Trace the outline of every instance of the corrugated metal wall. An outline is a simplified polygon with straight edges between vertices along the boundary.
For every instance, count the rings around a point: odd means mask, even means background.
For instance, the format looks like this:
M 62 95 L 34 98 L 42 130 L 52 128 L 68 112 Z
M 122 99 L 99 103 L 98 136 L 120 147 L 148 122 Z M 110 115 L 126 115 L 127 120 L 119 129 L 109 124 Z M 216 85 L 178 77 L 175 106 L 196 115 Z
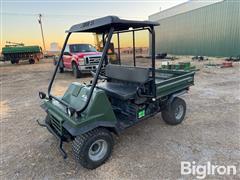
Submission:
M 235 56 L 240 55 L 240 1 L 232 0 L 225 0 L 225 1 L 211 5 L 200 8 L 195 10 L 173 16 L 165 19 L 159 20 L 160 26 L 156 28 L 156 53 L 161 52 L 165 52 L 178 55 L 193 55 L 216 56 Z M 149 18 L 151 21 L 151 16 Z

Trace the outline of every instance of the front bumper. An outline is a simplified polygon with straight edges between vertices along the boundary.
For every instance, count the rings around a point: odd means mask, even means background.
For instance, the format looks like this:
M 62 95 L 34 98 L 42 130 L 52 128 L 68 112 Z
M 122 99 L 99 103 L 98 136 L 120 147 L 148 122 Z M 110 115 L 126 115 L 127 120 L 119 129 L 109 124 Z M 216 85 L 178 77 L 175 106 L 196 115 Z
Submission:
M 78 66 L 79 70 L 83 73 L 88 73 L 92 71 L 94 71 L 98 68 L 98 64 L 93 64 L 89 65 L 80 65 Z M 105 64 L 102 68 L 103 71 L 105 68 Z
M 98 65 L 86 65 L 82 66 L 84 65 L 79 65 L 78 67 L 81 72 L 84 73 L 88 73 L 92 71 L 95 71 L 97 69 Z
M 61 136 L 52 128 L 50 124 L 48 124 L 48 121 L 46 116 L 46 120 L 45 118 L 44 122 L 39 122 L 37 119 L 37 123 L 42 127 L 48 128 L 47 129 L 50 133 L 54 135 L 54 137 L 56 137 L 59 142 L 59 146 L 57 147 L 59 147 L 59 151 L 60 151 L 64 159 L 68 158 L 67 157 L 67 154 L 65 150 L 63 148 L 63 141 L 65 141 L 65 139 Z
M 41 106 L 45 111 L 47 114 L 49 124 L 51 124 L 51 127 L 55 132 L 59 136 L 64 140 L 68 141 L 70 139 L 71 141 L 71 138 L 79 135 L 85 133 L 87 129 L 85 123 L 84 124 L 85 120 L 84 117 L 78 117 L 72 116 L 74 117 L 69 117 L 66 113 L 65 107 L 61 105 L 61 104 L 54 100 L 50 100 L 52 101 L 45 101 Z

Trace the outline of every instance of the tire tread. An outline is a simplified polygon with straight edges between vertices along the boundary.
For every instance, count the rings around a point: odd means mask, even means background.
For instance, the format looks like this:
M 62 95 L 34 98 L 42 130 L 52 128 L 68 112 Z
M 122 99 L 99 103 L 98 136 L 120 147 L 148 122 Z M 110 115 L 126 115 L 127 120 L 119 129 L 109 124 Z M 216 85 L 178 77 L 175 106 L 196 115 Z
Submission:
M 183 121 L 186 111 L 186 104 L 184 100 L 178 97 L 177 97 L 172 101 L 172 105 L 171 103 L 170 108 L 165 109 L 167 110 L 162 111 L 162 117 L 165 122 L 170 125 L 175 125 L 179 124 Z M 180 121 L 177 121 L 175 117 L 175 115 L 173 111 L 173 106 L 178 103 L 181 103 L 184 107 L 184 112 L 183 116 Z
M 89 163 L 86 159 L 84 151 L 86 150 L 84 147 L 87 142 L 89 139 L 94 137 L 95 136 L 103 135 L 104 136 L 109 136 L 109 134 L 112 140 L 112 136 L 111 134 L 107 129 L 103 128 L 96 128 L 86 133 L 76 137 L 74 141 L 73 142 L 72 146 L 73 154 L 76 160 L 84 167 L 89 169 L 93 169 L 100 165 L 97 165 Z M 108 158 L 108 157 L 102 162 L 103 164 Z M 111 151 L 110 152 L 111 154 Z

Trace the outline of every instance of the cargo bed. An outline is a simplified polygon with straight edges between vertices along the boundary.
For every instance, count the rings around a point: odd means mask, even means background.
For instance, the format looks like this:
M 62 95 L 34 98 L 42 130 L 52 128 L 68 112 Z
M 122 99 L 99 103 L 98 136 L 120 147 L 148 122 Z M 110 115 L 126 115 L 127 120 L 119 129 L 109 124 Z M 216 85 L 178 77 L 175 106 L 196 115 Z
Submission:
M 156 80 L 155 78 L 156 89 L 156 93 L 157 97 L 161 97 L 169 95 L 185 89 L 188 89 L 189 86 L 194 85 L 194 76 L 195 72 L 193 71 L 172 70 L 162 69 L 156 69 L 155 74 Z

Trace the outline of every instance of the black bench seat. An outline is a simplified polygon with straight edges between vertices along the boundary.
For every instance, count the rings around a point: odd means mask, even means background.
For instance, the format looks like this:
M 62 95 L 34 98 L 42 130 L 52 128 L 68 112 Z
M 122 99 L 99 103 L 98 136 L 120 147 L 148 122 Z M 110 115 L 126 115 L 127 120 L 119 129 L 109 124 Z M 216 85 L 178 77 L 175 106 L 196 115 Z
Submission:
M 140 85 L 145 83 L 148 81 L 149 77 L 149 69 L 147 68 L 133 67 L 118 65 L 114 65 L 110 64 L 106 66 L 105 71 L 105 76 L 106 76 L 108 80 L 97 84 L 97 87 L 105 91 L 108 96 L 110 96 L 118 98 L 122 100 L 124 100 L 133 99 L 136 95 L 137 89 Z
M 103 83 L 98 83 L 97 87 L 103 90 L 105 90 L 106 94 L 110 96 L 118 98 L 122 100 L 126 100 L 134 98 L 136 93 L 137 87 L 138 86 L 123 84 L 124 83 L 108 82 L 101 82 Z

